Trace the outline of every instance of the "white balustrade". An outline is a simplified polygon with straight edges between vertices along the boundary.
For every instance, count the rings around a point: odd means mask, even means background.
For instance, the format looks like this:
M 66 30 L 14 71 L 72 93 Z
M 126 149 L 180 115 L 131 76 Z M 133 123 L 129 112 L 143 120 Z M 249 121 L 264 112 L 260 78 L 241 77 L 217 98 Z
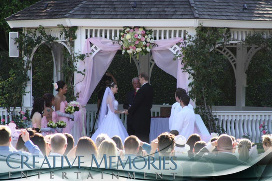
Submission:
M 272 111 L 213 111 L 214 115 L 219 119 L 217 125 L 225 130 L 227 134 L 231 135 L 237 138 L 241 138 L 245 135 L 249 135 L 250 139 L 254 142 L 258 143 L 261 139 L 262 134 L 262 128 L 260 128 L 260 125 L 263 124 L 265 125 L 267 130 L 271 133 L 272 117 Z

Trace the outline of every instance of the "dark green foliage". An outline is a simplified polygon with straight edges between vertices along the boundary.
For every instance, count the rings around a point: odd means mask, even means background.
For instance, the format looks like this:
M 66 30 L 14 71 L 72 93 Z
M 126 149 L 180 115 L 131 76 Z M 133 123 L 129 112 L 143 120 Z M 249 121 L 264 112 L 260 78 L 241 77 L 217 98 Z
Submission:
M 260 46 L 263 48 L 257 52 L 252 59 L 246 72 L 247 76 L 246 102 L 246 106 L 263 107 L 271 107 L 272 105 L 272 60 L 272 51 L 271 53 L 272 45 L 272 37 L 267 38 L 263 38 L 262 34 L 258 33 L 251 36 L 248 36 L 245 42 L 250 46 Z
M 32 62 L 32 83 L 33 81 L 32 88 L 32 94 L 34 98 L 35 99 L 39 97 L 41 97 L 46 93 L 52 93 L 53 91 L 53 85 L 52 87 L 53 79 L 53 67 L 54 67 L 53 63 L 53 59 L 50 48 L 47 45 L 43 44 L 37 50 L 34 55 Z
M 153 104 L 163 104 L 163 103 L 171 105 L 176 102 L 175 98 L 176 84 L 177 83 L 176 78 L 168 74 L 161 69 L 156 65 L 154 65 L 154 67 L 152 71 L 151 80 L 151 82 L 150 82 L 153 88 L 154 92 Z

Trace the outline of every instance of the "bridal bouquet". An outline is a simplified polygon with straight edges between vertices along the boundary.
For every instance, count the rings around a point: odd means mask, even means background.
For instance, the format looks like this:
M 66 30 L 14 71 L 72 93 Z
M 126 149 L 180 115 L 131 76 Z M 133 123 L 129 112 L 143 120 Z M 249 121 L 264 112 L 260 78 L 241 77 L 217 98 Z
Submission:
M 79 111 L 80 105 L 79 103 L 75 101 L 70 101 L 72 102 L 68 103 L 68 105 L 65 109 L 65 113 L 72 114 L 77 111 Z
M 52 128 L 57 128 L 57 124 L 52 121 L 49 121 L 47 125 L 47 127 Z
M 58 121 L 56 124 L 58 128 L 65 128 L 66 126 L 66 122 L 62 121 Z

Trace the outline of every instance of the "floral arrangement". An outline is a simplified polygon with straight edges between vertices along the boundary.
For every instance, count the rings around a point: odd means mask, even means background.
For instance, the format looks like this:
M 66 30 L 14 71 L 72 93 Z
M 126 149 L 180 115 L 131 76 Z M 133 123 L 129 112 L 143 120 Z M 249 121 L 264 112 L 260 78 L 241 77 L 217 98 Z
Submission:
M 270 134 L 270 132 L 268 130 L 267 124 L 266 126 L 264 121 L 262 124 L 260 124 L 259 128 L 261 133 L 264 135 L 266 134 Z
M 57 124 L 52 121 L 49 121 L 47 125 L 47 127 L 53 128 L 57 128 Z
M 30 115 L 28 110 L 24 111 L 23 110 L 19 111 L 17 114 L 10 116 L 12 117 L 11 122 L 14 122 L 17 126 L 17 128 L 25 128 L 30 126 L 31 122 Z M 1 118 L 1 124 L 5 124 L 5 121 L 4 116 L 2 120 Z M 9 121 L 9 117 L 8 115 L 8 119 Z
M 58 128 L 65 128 L 66 126 L 66 122 L 62 121 L 58 121 L 56 124 Z
M 58 88 L 58 84 L 56 83 L 52 83 L 55 90 L 59 89 Z
M 80 105 L 79 103 L 75 101 L 70 101 L 72 102 L 68 103 L 68 105 L 65 109 L 65 113 L 72 114 L 77 111 L 79 111 Z
M 119 41 L 120 46 L 121 44 L 122 54 L 128 53 L 130 56 L 131 59 L 131 55 L 137 55 L 137 59 L 139 59 L 139 56 L 140 52 L 143 56 L 144 55 L 150 52 L 150 51 L 154 45 L 154 40 L 152 34 L 152 30 L 147 30 L 143 27 L 133 27 L 135 28 L 128 27 L 124 27 L 124 29 L 120 32 Z

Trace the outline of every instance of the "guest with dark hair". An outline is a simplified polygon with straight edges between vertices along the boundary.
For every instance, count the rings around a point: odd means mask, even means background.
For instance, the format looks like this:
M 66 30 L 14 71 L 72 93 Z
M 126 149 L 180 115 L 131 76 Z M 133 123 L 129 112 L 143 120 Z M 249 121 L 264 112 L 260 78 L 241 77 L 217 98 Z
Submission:
M 45 93 L 43 97 L 44 101 L 45 104 L 43 113 L 43 117 L 41 121 L 41 128 L 45 128 L 47 127 L 47 123 L 50 121 L 52 121 L 56 122 L 57 120 L 57 116 L 56 112 L 52 109 L 52 106 L 56 105 L 55 104 L 55 100 L 54 95 L 50 93 Z
M 30 117 L 32 121 L 32 125 L 33 129 L 35 129 L 38 133 L 40 130 L 41 126 L 41 122 L 44 109 L 44 100 L 41 98 L 36 98 L 34 101 L 33 106 Z
M 201 137 L 197 134 L 194 134 L 190 135 L 191 136 L 187 139 L 187 143 L 186 144 L 190 146 L 190 150 L 188 152 L 188 156 L 191 158 L 194 156 L 193 153 L 194 144 L 198 141 L 201 141 Z
M 169 156 L 173 155 L 174 151 L 175 144 L 174 137 L 175 139 L 174 135 L 170 134 L 166 132 L 161 134 L 158 137 L 158 151 L 160 156 Z
M 200 151 L 200 150 L 206 146 L 206 142 L 204 141 L 198 141 L 194 144 L 193 153 L 196 154 Z
M 69 114 L 65 113 L 65 108 L 67 107 L 68 103 L 66 100 L 65 94 L 66 94 L 68 89 L 67 88 L 67 84 L 63 81 L 61 80 L 56 83 L 54 83 L 54 87 L 58 92 L 56 96 L 55 97 L 56 102 L 55 105 L 55 109 L 56 113 L 58 116 L 58 120 L 60 120 L 66 122 L 66 126 L 63 130 L 64 133 L 70 133 L 73 125 L 73 123 L 70 123 L 69 119 L 74 119 L 74 115 L 73 114 Z
M 116 144 L 117 148 L 120 150 L 124 150 L 124 148 L 121 138 L 117 135 L 116 135 L 112 137 L 112 139 Z
M 65 152 L 64 155 L 67 155 L 69 152 L 74 146 L 74 139 L 72 135 L 68 133 L 64 133 L 65 137 L 66 135 L 67 141 L 67 147 Z
M 28 150 L 25 145 L 25 142 L 23 140 L 22 135 L 23 134 L 19 135 L 15 149 L 16 148 L 18 150 L 20 150 L 28 152 Z M 25 130 L 29 133 L 29 136 L 30 138 L 34 136 L 35 132 L 36 131 L 32 130 L 30 128 Z
M 176 130 L 172 130 L 169 132 L 175 136 L 178 136 L 179 134 L 180 133 Z
M 43 135 L 39 133 L 35 133 L 31 138 L 30 136 L 30 140 L 36 145 L 37 145 L 43 154 L 44 155 L 46 155 L 46 145 Z

